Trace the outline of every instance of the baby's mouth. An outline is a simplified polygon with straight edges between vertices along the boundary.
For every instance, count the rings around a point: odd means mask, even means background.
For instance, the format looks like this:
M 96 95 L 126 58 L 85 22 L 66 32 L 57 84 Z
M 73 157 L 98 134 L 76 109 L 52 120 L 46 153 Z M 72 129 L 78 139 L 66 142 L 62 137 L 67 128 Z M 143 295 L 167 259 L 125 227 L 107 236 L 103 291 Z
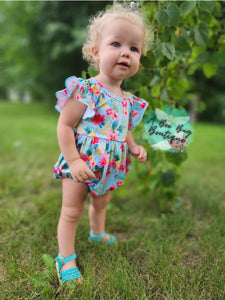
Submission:
M 128 63 L 124 62 L 119 62 L 121 63 L 117 63 L 117 65 L 128 68 L 129 67 Z

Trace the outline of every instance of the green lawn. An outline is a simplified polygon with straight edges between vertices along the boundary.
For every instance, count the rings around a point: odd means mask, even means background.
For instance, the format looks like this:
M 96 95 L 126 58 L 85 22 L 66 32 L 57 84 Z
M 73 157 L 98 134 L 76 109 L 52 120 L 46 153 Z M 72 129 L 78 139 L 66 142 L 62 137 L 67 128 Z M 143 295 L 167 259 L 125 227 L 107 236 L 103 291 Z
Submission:
M 123 187 L 114 193 L 112 201 L 108 207 L 107 229 L 118 237 L 119 242 L 117 246 L 109 248 L 90 244 L 87 240 L 89 229 L 87 212 L 88 204 L 87 198 L 84 214 L 78 226 L 77 243 L 78 264 L 84 278 L 84 284 L 79 287 L 59 287 L 53 259 L 57 254 L 56 229 L 61 207 L 61 184 L 52 178 L 52 170 L 59 153 L 56 136 L 57 113 L 53 108 L 38 104 L 16 104 L 0 103 L 0 129 L 1 137 L 0 156 L 0 193 L 1 215 L 0 294 L 1 299 L 145 299 L 225 299 L 224 283 L 225 279 L 225 226 L 225 187 L 224 183 L 225 155 L 225 127 L 208 124 L 196 124 L 195 129 L 195 140 L 188 150 L 189 158 L 184 164 L 180 184 L 181 193 L 185 203 L 184 209 L 173 213 L 162 214 L 150 209 L 154 204 L 144 196 L 134 197 L 132 192 Z M 129 177 L 127 182 L 129 187 Z

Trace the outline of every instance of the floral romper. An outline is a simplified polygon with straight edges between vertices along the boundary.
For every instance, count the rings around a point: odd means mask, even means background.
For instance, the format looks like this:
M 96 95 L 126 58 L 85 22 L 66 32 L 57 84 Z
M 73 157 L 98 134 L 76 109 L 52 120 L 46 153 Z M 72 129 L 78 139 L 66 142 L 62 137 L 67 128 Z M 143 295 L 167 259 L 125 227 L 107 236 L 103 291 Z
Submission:
M 86 181 L 88 185 L 90 192 L 95 195 L 104 195 L 106 191 L 113 190 L 122 185 L 128 172 L 131 167 L 131 163 L 128 151 L 127 138 L 128 131 L 135 127 L 140 122 L 147 107 L 148 103 L 142 99 L 140 99 L 128 92 L 123 91 L 123 97 L 119 97 L 112 94 L 108 91 L 94 78 L 85 80 L 72 76 L 65 80 L 66 89 L 56 92 L 56 96 L 58 100 L 55 107 L 60 112 L 74 89 L 78 87 L 76 99 L 87 106 L 85 113 L 74 130 L 76 145 L 82 159 L 87 163 L 89 167 L 95 174 L 96 178 Z M 72 178 L 69 167 L 61 153 L 54 169 L 54 175 L 56 179 Z

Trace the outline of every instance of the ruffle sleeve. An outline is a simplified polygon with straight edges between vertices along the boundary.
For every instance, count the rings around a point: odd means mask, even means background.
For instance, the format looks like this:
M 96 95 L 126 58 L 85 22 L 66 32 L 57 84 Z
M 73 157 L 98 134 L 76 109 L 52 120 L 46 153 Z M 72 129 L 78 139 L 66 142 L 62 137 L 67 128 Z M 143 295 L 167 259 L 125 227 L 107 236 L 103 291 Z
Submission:
M 76 99 L 87 106 L 87 108 L 82 118 L 84 119 L 93 117 L 95 114 L 95 97 L 89 83 L 83 79 L 82 78 L 78 78 L 75 76 L 71 76 L 65 80 L 65 89 L 56 92 L 57 102 L 55 106 L 56 110 L 61 113 L 62 110 L 64 106 L 68 100 L 74 90 L 78 87 L 78 89 L 76 95 Z
M 143 99 L 137 97 L 133 95 L 130 96 L 131 102 L 130 101 L 131 107 L 131 109 L 129 119 L 129 127 L 128 125 L 129 130 L 133 129 L 134 128 L 139 124 L 142 119 L 146 109 L 147 109 L 148 105 L 148 103 Z

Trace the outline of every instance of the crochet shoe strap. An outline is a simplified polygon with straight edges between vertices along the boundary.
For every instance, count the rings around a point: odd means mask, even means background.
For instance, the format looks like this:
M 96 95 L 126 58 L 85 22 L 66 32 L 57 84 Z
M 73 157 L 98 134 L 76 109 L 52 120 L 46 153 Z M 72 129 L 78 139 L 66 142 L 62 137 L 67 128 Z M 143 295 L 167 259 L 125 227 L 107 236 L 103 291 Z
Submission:
M 89 233 L 91 241 L 96 242 L 101 242 L 101 241 L 105 236 L 106 234 L 104 230 L 103 233 L 96 235 L 93 234 L 91 230 L 90 233 Z
M 75 267 L 61 271 L 60 274 L 60 278 L 62 283 L 67 282 L 74 280 L 75 280 L 82 277 L 82 276 L 79 271 L 78 267 L 77 266 Z
M 60 254 L 60 252 L 57 257 L 56 256 L 55 260 L 58 264 L 59 268 L 59 273 L 61 269 L 64 264 L 69 262 L 77 258 L 76 252 L 75 254 L 74 252 L 71 256 L 64 258 L 66 257 L 61 257 Z
M 116 242 L 116 238 L 112 235 L 110 233 L 109 239 L 106 241 L 102 241 L 102 240 L 105 236 L 106 235 L 105 230 L 103 233 L 96 235 L 94 235 L 90 230 L 89 239 L 90 237 L 90 241 L 98 243 L 102 242 L 110 246 L 111 245 L 115 244 Z

